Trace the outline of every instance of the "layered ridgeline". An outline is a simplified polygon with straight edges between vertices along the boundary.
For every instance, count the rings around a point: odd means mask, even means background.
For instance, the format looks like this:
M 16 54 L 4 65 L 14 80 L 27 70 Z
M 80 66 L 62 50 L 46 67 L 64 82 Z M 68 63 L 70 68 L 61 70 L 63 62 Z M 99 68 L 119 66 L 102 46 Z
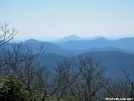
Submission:
M 52 42 L 47 42 L 39 41 L 34 39 L 30 39 L 26 41 L 22 42 L 22 44 L 27 44 L 31 47 L 32 47 L 34 51 L 42 45 L 44 45 L 43 49 L 45 52 L 46 53 L 53 53 L 67 56 L 71 53 L 73 52 L 77 55 L 87 52 L 102 51 L 120 51 L 125 53 L 129 53 L 133 54 L 134 52 L 134 44 L 133 46 L 134 41 L 134 37 L 118 39 L 117 40 L 107 39 L 103 37 L 84 38 L 81 38 L 75 35 L 71 35 L 71 36 L 66 37 L 62 39 L 57 40 Z M 7 48 L 10 48 L 12 44 L 8 43 L 6 45 Z
M 125 68 L 131 74 L 132 74 L 134 70 L 133 66 L 134 68 L 134 38 L 132 37 L 128 38 L 116 39 L 118 40 L 107 39 L 103 37 L 84 38 L 81 38 L 75 35 L 71 35 L 62 39 L 51 42 L 46 42 L 40 41 L 33 39 L 28 40 L 24 42 L 21 43 L 24 44 L 28 44 L 28 46 L 32 48 L 35 53 L 37 52 L 41 45 L 43 45 L 43 51 L 45 51 L 45 53 L 39 58 L 43 57 L 43 59 L 42 64 L 49 65 L 47 66 L 52 66 L 63 60 L 64 57 L 68 57 L 71 55 L 69 54 L 74 54 L 75 57 L 80 56 L 86 56 L 91 54 L 91 52 L 93 53 L 93 57 L 98 60 L 100 60 L 102 61 L 102 65 L 106 66 L 107 70 L 107 76 L 121 77 L 122 75 L 122 73 L 121 68 Z M 7 49 L 11 50 L 12 44 L 13 43 L 7 43 L 4 47 Z
M 70 39 L 73 37 L 71 35 L 69 38 L 68 36 L 68 41 L 64 42 L 61 41 L 60 43 L 60 39 L 58 42 L 55 43 L 58 45 L 62 47 L 62 48 L 69 49 L 80 50 L 87 49 L 95 47 L 99 48 L 110 47 L 118 48 L 123 50 L 134 51 L 134 44 L 133 46 L 134 41 L 134 37 L 126 38 L 118 39 L 114 40 L 110 39 L 107 39 L 103 37 L 98 37 L 83 39 L 85 38 L 79 38 L 79 40 L 74 40 Z M 74 38 L 74 35 L 73 36 Z

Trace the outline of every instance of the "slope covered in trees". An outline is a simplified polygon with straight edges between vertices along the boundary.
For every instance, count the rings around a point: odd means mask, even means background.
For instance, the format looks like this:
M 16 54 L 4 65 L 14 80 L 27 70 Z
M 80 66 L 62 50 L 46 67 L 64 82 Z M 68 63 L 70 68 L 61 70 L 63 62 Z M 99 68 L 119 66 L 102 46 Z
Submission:
M 1 25 L 2 30 L 1 31 L 1 36 L 0 49 L 0 82 L 1 80 L 0 87 L 0 100 L 5 101 L 15 101 L 15 97 L 17 101 L 53 101 L 104 101 L 106 97 L 107 98 L 134 98 L 134 90 L 133 92 L 134 86 L 133 87 L 134 82 L 129 77 L 129 75 L 126 69 L 122 69 L 122 73 L 124 74 L 124 78 L 122 79 L 115 79 L 108 77 L 105 76 L 106 72 L 106 67 L 101 63 L 102 62 L 97 60 L 93 54 L 85 54 L 85 56 L 80 56 L 82 55 L 77 56 L 71 55 L 70 56 L 66 58 L 62 58 L 62 60 L 55 65 L 52 65 L 51 68 L 45 65 L 40 64 L 43 60 L 43 56 L 42 58 L 40 57 L 44 55 L 43 46 L 42 44 L 37 50 L 36 53 L 32 51 L 34 50 L 26 44 L 25 45 L 21 43 L 17 44 L 13 44 L 11 47 L 13 51 L 9 50 L 3 48 L 2 46 L 6 43 L 11 40 L 14 34 L 12 34 L 16 31 L 14 30 L 13 29 L 11 33 L 9 33 L 7 24 L 3 26 Z M 12 94 L 9 93 L 12 92 Z

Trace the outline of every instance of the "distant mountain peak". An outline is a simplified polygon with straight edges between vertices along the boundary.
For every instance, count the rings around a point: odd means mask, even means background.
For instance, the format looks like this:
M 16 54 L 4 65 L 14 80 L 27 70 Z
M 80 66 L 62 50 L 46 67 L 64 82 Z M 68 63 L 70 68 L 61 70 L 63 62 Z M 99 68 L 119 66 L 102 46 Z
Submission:
M 82 39 L 80 37 L 74 34 L 71 35 L 64 38 L 70 38 L 75 40 L 78 39 Z
M 73 34 L 69 36 L 67 37 L 78 37 L 77 35 Z M 79 38 L 80 38 L 81 37 L 79 37 Z
M 54 42 L 60 42 L 73 41 L 71 40 L 78 41 L 76 40 L 81 40 L 83 39 L 78 36 L 74 34 L 71 35 L 66 37 L 65 37 Z
M 28 39 L 30 40 L 26 40 L 25 42 L 31 43 L 40 42 L 38 40 L 32 39 Z

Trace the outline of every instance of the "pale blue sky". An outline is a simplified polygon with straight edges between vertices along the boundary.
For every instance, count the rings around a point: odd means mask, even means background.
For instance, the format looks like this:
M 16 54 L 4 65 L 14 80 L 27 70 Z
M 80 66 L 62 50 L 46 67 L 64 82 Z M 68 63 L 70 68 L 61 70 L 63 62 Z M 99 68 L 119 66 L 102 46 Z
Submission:
M 17 39 L 26 39 L 33 38 L 37 39 L 46 40 L 60 38 L 73 34 L 75 34 L 81 37 L 82 37 L 105 36 L 110 38 L 114 37 L 129 37 L 133 36 L 134 38 L 134 0 L 0 0 L 0 22 L 5 23 L 3 22 L 8 22 L 12 27 L 16 28 L 19 32 L 15 37 Z

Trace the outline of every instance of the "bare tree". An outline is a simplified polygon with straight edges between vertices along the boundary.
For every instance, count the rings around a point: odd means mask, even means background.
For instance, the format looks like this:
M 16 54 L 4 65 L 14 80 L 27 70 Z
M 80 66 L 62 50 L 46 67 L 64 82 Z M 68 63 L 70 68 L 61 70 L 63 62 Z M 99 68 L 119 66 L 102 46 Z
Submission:
M 9 50 L 5 49 L 1 50 L 1 51 L 3 55 L 1 55 L 2 62 L 0 66 L 1 68 L 1 75 L 5 76 L 9 74 L 13 74 L 18 76 L 24 87 L 28 90 L 31 100 L 36 100 L 34 99 L 45 101 L 43 100 L 42 100 L 44 96 L 45 91 L 43 90 L 46 88 L 46 84 L 49 77 L 49 71 L 47 67 L 43 65 L 41 65 L 42 59 L 43 61 L 43 57 L 44 51 L 42 50 L 44 45 L 40 46 L 40 49 L 37 49 L 37 53 L 33 53 L 33 49 L 27 44 L 19 43 L 20 44 L 13 43 L 12 46 L 13 47 Z
M 104 76 L 105 69 L 101 64 L 101 63 L 95 60 L 92 56 L 92 53 L 91 55 L 84 57 L 80 57 L 79 55 L 78 59 L 77 68 L 78 66 L 78 71 L 82 71 L 81 72 L 77 80 L 77 81 L 74 86 L 75 88 L 76 95 L 79 100 L 82 101 L 96 101 L 98 98 L 97 97 L 99 93 L 102 89 L 105 81 Z
M 57 63 L 57 65 L 52 68 L 50 77 L 49 82 L 48 89 L 46 89 L 46 97 L 54 97 L 58 100 L 60 100 L 60 99 L 68 96 L 69 88 L 75 81 L 78 75 L 74 73 L 76 72 L 74 71 L 76 70 L 74 64 L 75 66 L 75 61 L 74 56 L 70 56 L 72 57 L 64 58 L 62 62 Z
M 18 33 L 16 29 L 12 28 L 13 29 L 9 29 L 8 26 L 10 24 L 6 23 L 4 24 L 6 25 L 2 25 L 2 23 L 0 23 L 0 75 L 1 73 L 1 72 L 7 69 L 8 68 L 3 68 L 4 65 L 8 63 L 5 63 L 5 60 L 9 60 L 7 58 L 7 53 L 6 55 L 7 51 L 8 50 L 6 50 L 1 46 L 5 46 L 3 45 L 5 44 L 14 38 L 14 35 Z
M 134 82 L 130 79 L 129 75 L 125 69 L 122 69 L 123 74 L 124 72 L 125 78 L 119 79 L 121 78 L 117 78 L 115 79 L 111 78 L 111 80 L 109 80 L 106 86 L 104 86 L 106 90 L 105 93 L 105 97 L 116 98 L 127 98 L 125 99 L 130 98 L 130 100 L 133 100 L 134 96 Z
M 53 72 L 51 76 L 52 78 L 52 82 L 50 82 L 50 88 L 49 92 L 51 92 L 46 94 L 53 96 L 59 100 L 63 98 L 68 98 L 70 97 L 76 100 L 81 101 L 92 101 L 97 100 L 100 96 L 99 97 L 100 92 L 104 89 L 103 85 L 104 86 L 106 82 L 106 80 L 104 76 L 105 69 L 102 65 L 101 67 L 101 63 L 95 60 L 92 56 L 93 55 L 91 55 L 84 57 L 80 57 L 80 56 L 76 58 L 77 57 L 64 58 L 62 62 L 58 63 L 56 67 L 55 65 Z M 71 98 L 70 101 L 72 100 Z M 67 100 L 69 101 L 69 99 Z M 103 99 L 104 101 L 104 98 Z
M 10 24 L 6 23 L 4 24 L 6 25 L 2 25 L 2 23 L 0 23 L 0 47 L 4 44 L 8 42 L 14 38 L 14 34 L 15 35 L 19 32 L 17 30 L 13 28 L 11 29 L 8 28 L 8 25 Z
M 125 69 L 122 69 L 122 71 L 125 75 L 126 79 L 124 82 L 126 85 L 127 86 L 123 85 L 124 87 L 125 89 L 126 87 L 126 92 L 130 93 L 129 94 L 128 96 L 131 98 L 134 98 L 134 81 L 131 80 L 129 76 L 129 75 Z

